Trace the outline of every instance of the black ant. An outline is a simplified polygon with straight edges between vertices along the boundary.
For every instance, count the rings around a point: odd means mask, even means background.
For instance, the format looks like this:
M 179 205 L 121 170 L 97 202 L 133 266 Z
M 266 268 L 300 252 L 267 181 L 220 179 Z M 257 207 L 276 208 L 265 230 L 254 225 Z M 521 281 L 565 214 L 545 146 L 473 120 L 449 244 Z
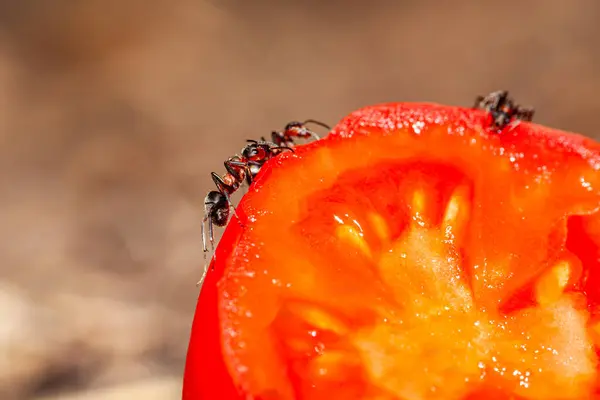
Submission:
M 213 225 L 221 227 L 225 226 L 229 219 L 230 209 L 233 209 L 234 216 L 238 217 L 230 197 L 233 193 L 237 191 L 245 181 L 250 185 L 264 163 L 275 156 L 286 150 L 294 151 L 292 147 L 286 146 L 280 146 L 274 143 L 263 141 L 248 140 L 249 143 L 242 150 L 240 155 L 233 156 L 223 163 L 227 172 L 221 176 L 214 172 L 210 173 L 217 188 L 217 191 L 210 191 L 205 198 L 204 202 L 205 208 L 205 214 L 202 223 L 203 252 L 208 252 L 205 228 L 206 223 L 208 223 L 208 235 L 212 250 L 214 250 L 214 238 Z
M 272 142 L 280 146 L 295 146 L 294 138 L 307 139 L 312 138 L 316 140 L 321 138 L 313 131 L 307 128 L 306 124 L 313 124 L 318 125 L 330 131 L 331 127 L 324 123 L 313 119 L 308 119 L 303 122 L 295 121 L 289 122 L 282 131 L 273 131 L 271 135 L 272 137 Z M 264 136 L 261 140 L 265 141 Z
M 486 96 L 477 96 L 475 102 L 474 108 L 484 110 L 490 114 L 492 126 L 500 132 L 513 121 L 532 121 L 535 110 L 533 108 L 523 107 L 514 103 L 513 99 L 510 98 L 507 90 L 501 90 L 490 93 Z
M 203 249 L 205 256 L 208 250 L 205 228 L 208 222 L 208 238 L 213 252 L 214 250 L 214 226 L 222 227 L 226 225 L 229 219 L 231 208 L 235 217 L 239 220 L 232 202 L 230 196 L 239 189 L 245 181 L 249 186 L 259 172 L 264 163 L 282 152 L 288 150 L 293 152 L 294 138 L 307 139 L 311 137 L 318 140 L 319 136 L 304 125 L 311 123 L 330 129 L 328 125 L 318 121 L 309 119 L 303 122 L 290 122 L 285 126 L 283 131 L 272 131 L 272 142 L 267 142 L 263 136 L 260 141 L 254 140 L 247 140 L 248 144 L 243 148 L 240 155 L 235 155 L 223 163 L 227 172 L 222 177 L 214 172 L 210 173 L 217 188 L 217 191 L 210 191 L 205 198 L 204 202 L 205 210 L 201 231 L 203 243 Z M 205 267 L 204 273 L 198 285 L 202 282 L 207 271 Z

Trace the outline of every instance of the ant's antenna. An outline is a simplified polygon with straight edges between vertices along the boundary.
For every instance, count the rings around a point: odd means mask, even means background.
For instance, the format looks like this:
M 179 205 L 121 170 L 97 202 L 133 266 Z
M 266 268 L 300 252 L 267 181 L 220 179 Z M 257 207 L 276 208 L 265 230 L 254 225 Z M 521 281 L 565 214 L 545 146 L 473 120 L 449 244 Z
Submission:
M 312 119 L 308 119 L 304 121 L 303 124 L 310 124 L 310 123 L 318 125 L 329 130 L 331 130 L 331 127 L 325 123 L 322 122 L 317 120 Z

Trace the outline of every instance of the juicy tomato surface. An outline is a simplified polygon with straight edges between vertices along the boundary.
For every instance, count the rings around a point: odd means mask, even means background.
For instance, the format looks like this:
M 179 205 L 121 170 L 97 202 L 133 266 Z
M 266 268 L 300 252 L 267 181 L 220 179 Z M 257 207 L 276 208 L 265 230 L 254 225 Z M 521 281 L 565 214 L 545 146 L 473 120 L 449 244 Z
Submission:
M 598 360 L 600 341 L 600 145 L 588 138 L 528 123 L 513 124 L 500 133 L 486 128 L 487 115 L 483 111 L 431 104 L 391 103 L 364 108 L 347 116 L 324 138 L 268 161 L 237 208 L 239 222 L 232 218 L 220 242 L 200 294 L 188 353 L 183 392 L 184 400 L 282 399 L 372 399 L 600 399 Z

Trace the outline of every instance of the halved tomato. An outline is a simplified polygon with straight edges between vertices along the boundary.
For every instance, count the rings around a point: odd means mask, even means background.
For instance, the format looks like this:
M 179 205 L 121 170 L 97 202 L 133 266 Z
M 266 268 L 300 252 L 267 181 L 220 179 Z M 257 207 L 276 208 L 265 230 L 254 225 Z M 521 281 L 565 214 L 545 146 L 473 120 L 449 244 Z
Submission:
M 240 221 L 232 219 L 219 245 L 199 299 L 187 361 L 183 396 L 184 400 L 275 399 L 505 399 L 600 399 L 598 368 L 600 284 L 600 145 L 584 137 L 527 123 L 510 126 L 500 133 L 486 128 L 487 119 L 483 111 L 429 104 L 391 103 L 364 108 L 345 117 L 327 137 L 269 161 L 237 209 Z

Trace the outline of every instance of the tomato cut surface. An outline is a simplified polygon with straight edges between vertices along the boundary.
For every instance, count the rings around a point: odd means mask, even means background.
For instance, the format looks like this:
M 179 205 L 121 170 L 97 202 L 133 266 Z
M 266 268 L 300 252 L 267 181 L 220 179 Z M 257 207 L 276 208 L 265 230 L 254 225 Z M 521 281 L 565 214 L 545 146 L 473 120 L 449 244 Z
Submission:
M 598 359 L 600 338 L 600 145 L 584 137 L 522 122 L 499 133 L 486 129 L 486 115 L 482 111 L 428 104 L 392 103 L 360 109 L 342 120 L 327 137 L 270 160 L 264 167 L 236 210 L 240 220 L 231 220 L 218 247 L 200 296 L 188 354 L 183 399 L 337 399 L 599 399 Z

